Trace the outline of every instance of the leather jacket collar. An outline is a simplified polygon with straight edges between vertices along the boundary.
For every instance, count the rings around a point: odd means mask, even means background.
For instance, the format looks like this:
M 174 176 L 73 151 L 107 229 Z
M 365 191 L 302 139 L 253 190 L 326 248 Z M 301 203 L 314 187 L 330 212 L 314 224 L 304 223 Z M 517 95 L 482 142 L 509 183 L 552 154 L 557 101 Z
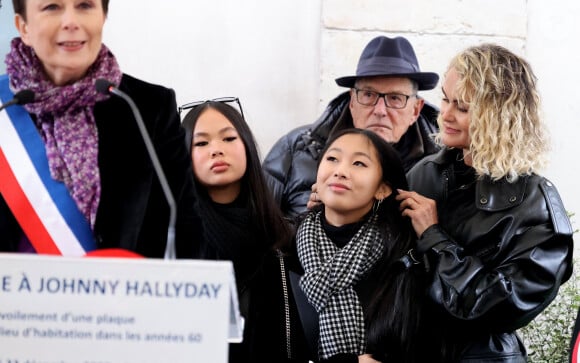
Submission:
M 475 203 L 478 209 L 492 212 L 504 210 L 520 205 L 524 199 L 526 188 L 530 176 L 520 176 L 517 181 L 510 183 L 505 177 L 495 181 L 490 177 L 485 175 L 477 178 L 476 184 Z M 433 162 L 439 165 L 452 165 L 455 161 L 460 150 L 447 148 L 440 152 L 433 158 Z

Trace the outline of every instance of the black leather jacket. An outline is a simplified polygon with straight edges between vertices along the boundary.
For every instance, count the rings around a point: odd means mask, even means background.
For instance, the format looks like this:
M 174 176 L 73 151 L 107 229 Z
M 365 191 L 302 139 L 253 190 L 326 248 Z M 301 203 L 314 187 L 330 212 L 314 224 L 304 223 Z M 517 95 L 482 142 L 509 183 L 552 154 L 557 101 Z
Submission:
M 344 92 L 329 103 L 325 111 L 315 123 L 297 128 L 287 134 L 277 141 L 264 160 L 263 167 L 268 185 L 286 216 L 293 217 L 305 211 L 311 188 L 316 179 L 317 164 L 320 154 L 330 134 L 335 131 L 353 126 L 352 117 L 349 109 L 350 93 Z M 438 109 L 426 103 L 418 119 L 409 129 L 399 142 L 394 145 L 402 159 L 406 170 L 410 169 L 416 162 L 425 156 L 436 152 L 440 149 L 429 136 L 437 131 L 436 119 L 438 114 Z
M 410 189 L 436 201 L 439 223 L 428 228 L 418 240 L 417 252 L 422 255 L 431 276 L 428 293 L 434 305 L 433 326 L 437 339 L 442 338 L 441 344 L 451 356 L 445 362 L 525 362 L 526 356 L 525 349 L 514 331 L 525 326 L 551 302 L 560 287 L 571 275 L 573 250 L 572 227 L 556 188 L 549 180 L 537 175 L 520 177 L 516 183 L 509 183 L 505 180 L 494 182 L 488 177 L 477 179 L 472 169 L 457 161 L 458 150 L 445 149 L 422 160 L 408 174 Z M 471 170 L 472 178 L 462 178 L 460 173 Z

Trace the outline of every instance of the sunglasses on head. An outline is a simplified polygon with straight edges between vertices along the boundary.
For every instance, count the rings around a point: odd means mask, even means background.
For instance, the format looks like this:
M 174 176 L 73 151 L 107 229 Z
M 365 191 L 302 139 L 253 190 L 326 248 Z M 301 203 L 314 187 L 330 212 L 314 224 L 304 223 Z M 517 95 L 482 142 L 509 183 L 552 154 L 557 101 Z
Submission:
M 236 103 L 240 112 L 241 116 L 245 119 L 242 107 L 240 101 L 238 97 L 221 97 L 207 100 L 199 101 L 195 101 L 187 103 L 178 107 L 178 112 L 180 115 L 182 111 L 189 109 L 194 108 L 198 106 L 209 102 L 232 103 Z

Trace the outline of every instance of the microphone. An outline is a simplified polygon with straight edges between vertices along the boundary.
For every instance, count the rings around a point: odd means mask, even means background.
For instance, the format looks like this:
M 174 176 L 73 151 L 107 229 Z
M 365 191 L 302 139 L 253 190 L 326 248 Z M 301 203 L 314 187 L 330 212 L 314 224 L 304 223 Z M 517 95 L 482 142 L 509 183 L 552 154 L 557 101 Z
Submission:
M 147 131 L 141 115 L 136 105 L 130 96 L 116 87 L 114 84 L 105 79 L 97 79 L 95 85 L 97 92 L 108 95 L 112 94 L 125 100 L 129 105 L 137 122 L 143 140 L 162 189 L 170 209 L 170 214 L 167 238 L 167 242 L 164 259 L 176 259 L 175 248 L 175 233 L 176 211 L 176 206 L 175 201 L 157 155 L 150 137 Z
M 35 96 L 34 92 L 28 89 L 24 89 L 16 93 L 11 100 L 4 104 L 0 105 L 0 111 L 1 111 L 6 108 L 13 105 L 24 105 L 30 103 L 34 101 Z

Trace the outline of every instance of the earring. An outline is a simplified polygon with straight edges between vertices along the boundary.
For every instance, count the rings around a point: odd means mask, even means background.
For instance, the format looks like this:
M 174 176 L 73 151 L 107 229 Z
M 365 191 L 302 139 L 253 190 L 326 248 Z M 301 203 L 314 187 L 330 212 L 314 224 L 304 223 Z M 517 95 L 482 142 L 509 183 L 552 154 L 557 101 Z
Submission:
M 384 198 L 382 198 L 374 201 L 372 209 L 373 213 L 374 214 L 378 213 L 378 211 L 382 202 L 383 202 Z

